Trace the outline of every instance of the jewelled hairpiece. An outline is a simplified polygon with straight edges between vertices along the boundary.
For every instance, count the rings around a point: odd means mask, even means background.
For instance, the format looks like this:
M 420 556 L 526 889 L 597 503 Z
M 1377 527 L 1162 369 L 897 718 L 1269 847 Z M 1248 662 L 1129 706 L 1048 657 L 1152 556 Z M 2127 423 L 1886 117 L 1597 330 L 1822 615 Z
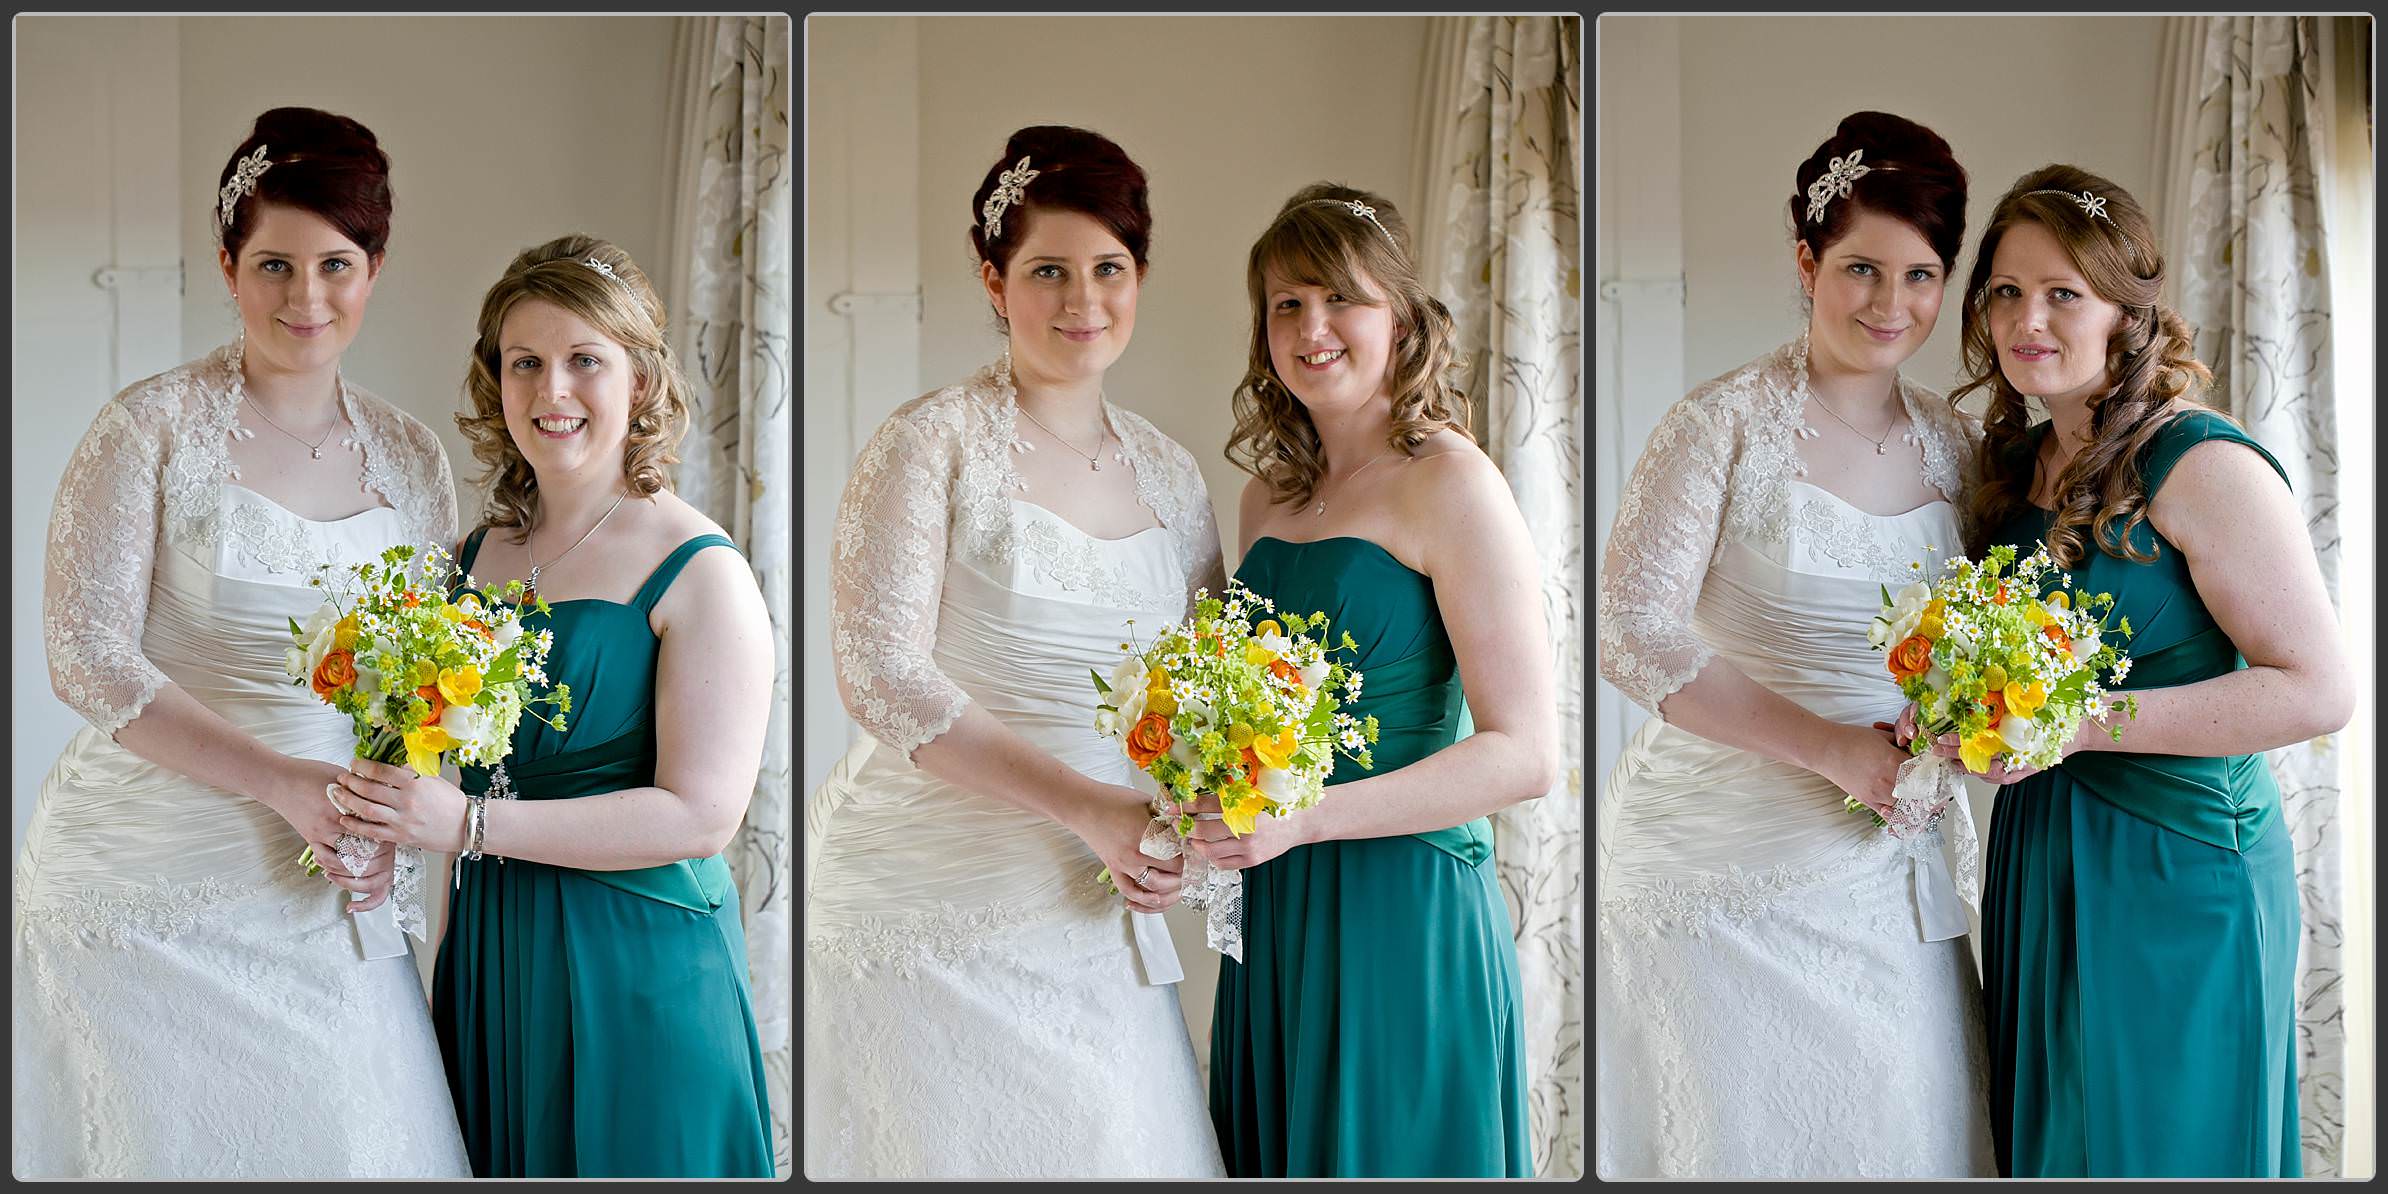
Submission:
M 626 286 L 630 284 L 618 275 L 610 265 L 590 255 L 581 259 L 581 263 L 592 270 Z
M 1400 244 L 1376 217 L 1376 209 L 1362 201 L 1325 198 L 1309 201 L 1314 204 L 1331 204 L 1345 208 L 1356 217 L 1365 219 L 1374 226 L 1398 252 Z
M 2040 189 L 2027 194 L 2047 194 L 2060 195 L 2073 202 L 2090 217 L 2105 219 L 2112 225 L 2112 218 L 2106 213 L 2107 198 L 2087 189 L 2077 193 L 2051 189 Z
M 240 199 L 254 192 L 259 177 L 274 164 L 267 159 L 267 147 L 261 143 L 253 152 L 237 162 L 233 175 L 219 190 L 219 213 L 217 223 L 217 233 L 220 241 L 224 229 L 228 227 L 234 209 Z
M 1029 168 L 1029 156 L 1023 156 L 1016 165 L 999 176 L 997 186 L 982 206 L 982 219 L 989 241 L 1000 236 L 1001 219 L 1006 208 L 1023 200 L 1025 185 L 1042 172 Z
M 1852 185 L 1856 179 L 1874 171 L 1875 168 L 1861 164 L 1863 150 L 1861 146 L 1845 156 L 1830 159 L 1828 171 L 1807 187 L 1808 200 L 1807 219 L 1811 224 L 1817 222 L 1833 198 L 1848 198 L 1852 193 Z

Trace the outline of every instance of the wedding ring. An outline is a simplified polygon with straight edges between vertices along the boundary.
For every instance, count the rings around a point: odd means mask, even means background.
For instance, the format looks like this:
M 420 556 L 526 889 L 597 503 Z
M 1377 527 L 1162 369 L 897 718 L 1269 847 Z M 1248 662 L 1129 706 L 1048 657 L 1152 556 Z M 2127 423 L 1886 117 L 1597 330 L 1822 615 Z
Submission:
M 1152 871 L 1152 867 L 1148 863 L 1134 880 L 1137 886 L 1149 890 L 1147 880 Z
M 325 786 L 325 794 L 328 800 L 337 811 L 346 816 L 356 816 L 355 812 L 341 802 L 338 796 L 340 785 L 336 783 L 330 783 Z

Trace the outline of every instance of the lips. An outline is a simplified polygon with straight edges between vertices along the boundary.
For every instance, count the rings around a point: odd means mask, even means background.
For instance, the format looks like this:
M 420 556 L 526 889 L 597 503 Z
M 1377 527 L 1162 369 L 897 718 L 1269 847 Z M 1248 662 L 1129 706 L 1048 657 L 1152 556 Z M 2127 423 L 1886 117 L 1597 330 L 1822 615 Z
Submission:
M 330 325 L 329 321 L 311 324 L 298 324 L 283 320 L 277 320 L 290 334 L 303 338 L 312 338 L 327 330 Z
M 1308 369 L 1314 371 L 1322 371 L 1331 367 L 1342 359 L 1348 352 L 1343 349 L 1332 349 L 1310 354 L 1301 354 L 1296 357 Z
M 2038 344 L 2024 344 L 2013 346 L 2008 350 L 2010 354 L 2023 361 L 2037 361 L 2046 359 L 2057 354 L 2057 350 L 2050 346 Z
M 1872 337 L 1881 342 L 1894 342 L 1903 336 L 1908 329 L 1902 328 L 1891 330 L 1880 329 L 1862 320 L 1857 320 L 1860 324 Z
M 588 421 L 585 417 L 543 416 L 533 420 L 535 429 L 545 438 L 554 439 L 567 439 L 579 433 Z
M 1098 338 L 1106 329 L 1099 327 L 1081 329 L 1065 328 L 1055 328 L 1057 332 L 1065 338 L 1075 342 L 1090 342 Z

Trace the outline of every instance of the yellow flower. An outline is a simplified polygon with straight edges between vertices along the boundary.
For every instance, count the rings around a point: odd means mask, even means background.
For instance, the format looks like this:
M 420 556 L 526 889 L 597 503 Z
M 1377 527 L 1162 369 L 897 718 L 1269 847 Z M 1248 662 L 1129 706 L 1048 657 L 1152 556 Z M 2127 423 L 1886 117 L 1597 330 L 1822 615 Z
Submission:
M 358 620 L 354 613 L 341 618 L 334 626 L 333 651 L 353 651 L 361 628 Z
M 1231 747 L 1239 751 L 1253 743 L 1254 731 L 1250 725 L 1240 722 L 1234 722 L 1229 725 L 1226 732 L 1226 740 Z
M 2046 607 L 2038 603 L 2032 603 L 2026 607 L 2024 611 L 2027 621 L 2038 627 L 2044 627 L 2054 623 L 2058 620 L 2047 612 Z
M 440 767 L 440 754 L 458 744 L 439 725 L 431 724 L 404 735 L 408 765 L 420 775 L 431 776 L 438 774 Z
M 440 671 L 437 682 L 438 690 L 449 703 L 455 705 L 470 705 L 482 688 L 483 680 L 477 669 L 468 666 L 461 668 Z
M 1255 626 L 1253 632 L 1255 637 L 1281 636 L 1283 632 L 1279 623 L 1272 619 L 1264 619 Z
M 1982 676 L 1986 692 L 1998 693 L 2008 685 L 2008 677 L 2005 669 L 1993 662 L 1984 668 Z
M 1946 601 L 1935 597 L 1923 608 L 1915 633 L 1934 640 L 1941 638 L 1945 633 L 1945 623 Z
M 1299 743 L 1295 731 L 1288 727 L 1273 737 L 1256 737 L 1250 745 L 1254 753 L 1266 766 L 1281 769 L 1289 769 L 1293 755 L 1298 751 Z
M 1250 834 L 1256 826 L 1259 815 L 1271 807 L 1273 802 L 1247 784 L 1238 783 L 1230 786 L 1221 796 L 1222 821 L 1236 837 Z
M 1247 642 L 1244 649 L 1244 657 L 1247 664 L 1253 667 L 1266 666 L 1275 656 L 1274 652 L 1256 642 Z
M 1145 708 L 1147 712 L 1159 714 L 1163 718 L 1173 717 L 1178 710 L 1178 704 L 1170 691 L 1166 687 L 1148 690 Z
M 461 623 L 469 619 L 470 615 L 456 604 L 442 602 L 439 612 L 441 617 L 453 623 Z
M 2027 718 L 2032 717 L 2048 701 L 2044 682 L 2036 680 L 2027 688 L 2020 684 L 2011 682 L 2006 685 L 2003 693 L 2006 705 L 2011 712 Z
M 2047 605 L 2062 609 L 2069 609 L 2070 605 L 2069 594 L 2063 590 L 2057 590 L 2046 595 L 2044 600 Z
M 1963 741 L 1960 747 L 1961 761 L 1968 770 L 1975 773 L 1986 773 L 1990 764 L 2005 747 L 2002 737 L 1993 729 L 1988 729 Z
M 413 665 L 411 677 L 412 682 L 409 687 L 419 688 L 425 686 L 435 684 L 438 679 L 439 670 L 435 661 L 428 659 L 420 659 Z

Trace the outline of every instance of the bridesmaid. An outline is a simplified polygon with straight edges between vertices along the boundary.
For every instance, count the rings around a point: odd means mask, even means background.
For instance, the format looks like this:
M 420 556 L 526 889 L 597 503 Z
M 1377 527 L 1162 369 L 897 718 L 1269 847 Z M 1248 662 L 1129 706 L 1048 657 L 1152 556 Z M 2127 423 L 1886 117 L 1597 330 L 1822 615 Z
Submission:
M 766 612 L 748 566 L 719 528 L 669 490 L 665 470 L 688 415 L 682 382 L 664 336 L 664 312 L 645 276 L 618 246 L 573 234 L 520 253 L 485 297 L 466 384 L 473 410 L 457 420 L 496 479 L 488 512 L 459 550 L 458 566 L 486 580 L 529 579 L 553 612 L 526 616 L 526 629 L 554 633 L 549 679 L 570 685 L 572 705 L 565 732 L 525 717 L 496 789 L 490 772 L 466 767 L 462 785 L 358 760 L 352 832 L 459 853 L 459 885 L 434 974 L 434 1018 L 475 1175 L 487 1177 L 771 1177 L 773 1146 L 737 891 L 721 853 L 742 822 L 758 773 L 773 676 Z
M 1324 803 L 1233 839 L 1218 820 L 1200 821 L 1191 846 L 1220 866 L 1245 869 L 1245 963 L 1223 958 L 1211 1039 L 1211 1109 L 1230 1174 L 1239 1177 L 1530 1177 L 1522 1018 L 1512 924 L 1495 876 L 1488 814 L 1548 791 L 1558 770 L 1554 684 L 1530 539 L 1501 474 L 1465 431 L 1466 401 L 1443 377 L 1452 360 L 1450 315 L 1418 285 L 1401 217 L 1380 195 L 1322 183 L 1294 194 L 1252 250 L 1247 271 L 1255 319 L 1247 374 L 1234 399 L 1238 425 L 1228 455 L 1253 475 L 1241 501 L 1242 582 L 1289 610 L 1326 612 L 1360 647 L 1342 658 L 1364 674 L 1353 715 L 1380 719 L 1373 773 L 1342 762 Z
M 2196 403 L 2209 372 L 2192 355 L 2191 330 L 2159 300 L 2165 264 L 2141 206 L 2107 179 L 2058 164 L 2023 176 L 1997 204 L 1976 258 L 1964 308 L 1965 392 L 1988 390 L 1983 483 L 1971 499 L 1974 553 L 2003 542 L 2026 554 L 2045 543 L 2081 591 L 2110 592 L 2133 631 L 2124 688 L 2139 702 L 2119 741 L 2087 724 L 2054 769 L 1992 774 L 2011 788 L 1995 803 L 1982 908 L 1985 1003 L 1991 1041 L 1993 1126 L 2002 1177 L 2297 1177 L 2301 1171 L 2294 1055 L 2299 908 L 2289 827 L 2261 753 L 2333 731 L 2347 722 L 2355 696 L 2334 616 L 2301 516 L 2275 460 L 2232 420 Z M 2051 418 L 2030 426 L 2025 397 L 2044 402 Z

